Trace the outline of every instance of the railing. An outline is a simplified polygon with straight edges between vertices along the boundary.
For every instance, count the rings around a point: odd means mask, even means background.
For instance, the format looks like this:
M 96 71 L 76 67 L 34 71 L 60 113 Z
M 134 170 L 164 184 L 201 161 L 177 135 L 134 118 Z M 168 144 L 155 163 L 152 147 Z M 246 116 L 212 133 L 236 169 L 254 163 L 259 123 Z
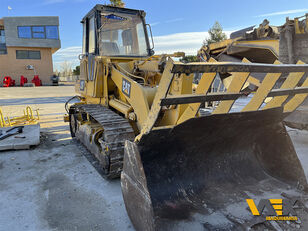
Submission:
M 79 79 L 79 75 L 74 75 L 70 76 L 59 76 L 59 82 L 75 82 Z
M 300 104 L 307 95 L 308 91 L 308 79 L 305 80 L 300 87 L 297 87 L 298 84 L 308 71 L 308 65 L 303 64 L 300 60 L 297 64 L 269 64 L 249 63 L 245 62 L 240 63 L 189 63 L 191 64 L 174 63 L 171 73 L 178 74 L 189 74 L 195 72 L 200 72 L 204 73 L 201 78 L 198 87 L 202 88 L 202 81 L 205 82 L 211 81 L 213 84 L 214 76 L 218 73 L 233 73 L 232 77 L 232 81 L 226 92 L 210 92 L 211 88 L 203 89 L 204 94 L 195 94 L 175 96 L 166 95 L 168 96 L 161 99 L 161 106 L 218 101 L 222 101 L 213 113 L 228 113 L 233 105 L 234 101 L 245 94 L 240 91 L 250 76 L 251 72 L 266 73 L 265 77 L 258 89 L 251 100 L 242 111 L 254 111 L 260 108 L 266 98 L 273 97 L 263 109 L 284 106 L 284 112 L 290 112 L 300 105 Z M 272 89 L 282 74 L 287 72 L 288 76 L 279 89 Z M 291 100 L 287 101 L 289 96 L 294 96 Z
M 285 115 L 295 110 L 305 99 L 308 95 L 308 80 L 307 76 L 308 70 L 308 66 L 300 61 L 296 64 L 281 64 L 278 60 L 273 64 L 250 63 L 246 58 L 241 62 L 236 63 L 232 62 L 218 62 L 214 61 L 205 63 L 194 63 L 184 64 L 180 62 L 168 62 L 165 69 L 156 92 L 148 118 L 138 138 L 151 131 L 155 124 L 163 107 L 168 108 L 172 105 L 190 104 L 182 113 L 176 123 L 179 124 L 197 115 L 201 105 L 206 102 L 211 102 L 215 101 L 219 103 L 209 114 L 226 114 L 236 111 L 231 110 L 236 100 L 240 97 L 246 95 L 241 90 L 251 77 L 252 73 L 266 73 L 265 77 L 260 83 L 256 91 L 239 111 L 243 113 L 261 110 L 272 109 L 281 107 Z M 170 94 L 170 88 L 171 84 L 182 76 L 188 76 L 195 73 L 203 73 L 199 82 L 193 94 Z M 226 73 L 230 74 L 231 79 L 230 83 L 225 92 L 211 92 L 211 86 L 216 76 L 222 73 Z M 279 88 L 274 89 L 276 83 L 280 80 L 283 75 L 287 76 L 282 84 Z
M 0 107 L 0 127 L 10 127 L 20 125 L 26 125 L 37 124 L 40 119 L 39 113 L 38 109 L 34 110 L 36 114 L 36 116 L 35 116 L 31 107 L 29 106 L 28 105 L 24 111 L 23 110 L 24 116 L 12 117 L 7 116 L 5 117 Z

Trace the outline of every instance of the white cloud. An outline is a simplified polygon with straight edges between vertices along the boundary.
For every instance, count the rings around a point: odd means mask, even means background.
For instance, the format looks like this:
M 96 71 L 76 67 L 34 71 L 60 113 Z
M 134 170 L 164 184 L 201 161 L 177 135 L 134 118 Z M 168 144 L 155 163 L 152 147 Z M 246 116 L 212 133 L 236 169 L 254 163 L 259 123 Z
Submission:
M 154 43 L 155 47 L 154 49 L 156 54 L 164 54 L 169 53 L 169 54 L 180 51 L 185 53 L 187 55 L 196 55 L 198 50 L 201 48 L 203 42 L 208 36 L 208 32 L 187 32 L 183 33 L 178 33 L 160 36 L 154 36 Z M 73 68 L 74 67 L 79 64 L 78 55 L 81 54 L 81 46 L 76 46 L 72 47 L 69 47 L 61 49 L 53 55 L 54 63 L 54 68 L 59 70 L 62 62 L 67 61 L 71 63 Z M 232 31 L 225 31 L 228 37 Z
M 82 49 L 80 46 L 73 46 L 75 47 L 71 47 L 63 48 L 56 52 L 53 56 L 54 69 L 57 70 L 55 69 L 59 70 L 60 68 L 61 63 L 62 63 L 65 61 L 67 61 L 71 63 L 73 68 L 74 67 L 77 65 L 79 65 L 79 62 L 78 57 L 80 53 L 81 55 Z
M 182 21 L 185 19 L 183 18 L 173 18 L 175 19 L 170 19 L 163 22 L 158 22 L 150 23 L 150 24 L 152 27 L 157 25 L 160 24 L 164 24 L 177 22 Z
M 154 38 L 155 52 L 157 54 L 168 53 L 172 53 L 176 52 L 181 51 L 186 53 L 186 55 L 196 55 L 198 50 L 201 48 L 203 42 L 207 37 L 208 39 L 208 32 L 186 32 L 184 33 L 180 33 L 172 34 L 161 36 L 155 36 Z M 228 37 L 232 31 L 225 31 Z
M 204 39 L 208 37 L 208 32 L 188 32 L 184 33 L 179 33 L 160 36 L 155 36 L 154 38 L 155 52 L 156 54 L 169 53 L 173 53 L 179 51 L 185 52 L 185 53 L 190 55 L 195 54 L 196 54 L 198 50 L 201 46 Z
M 254 17 L 266 17 L 270 16 L 285 15 L 298 13 L 307 12 L 308 10 L 308 9 L 294 9 L 296 10 L 292 10 L 282 11 L 269 13 L 256 16 Z
M 153 22 L 155 23 L 150 23 L 150 24 L 152 27 L 157 25 L 161 23 L 159 22 Z

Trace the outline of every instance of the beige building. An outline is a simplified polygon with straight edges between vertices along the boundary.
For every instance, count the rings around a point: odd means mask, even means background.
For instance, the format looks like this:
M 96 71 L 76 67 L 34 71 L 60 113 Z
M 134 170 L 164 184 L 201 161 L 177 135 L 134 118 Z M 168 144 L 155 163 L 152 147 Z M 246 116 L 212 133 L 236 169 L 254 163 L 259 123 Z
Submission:
M 58 27 L 59 27 L 59 17 L 6 17 L 0 20 L 0 80 L 2 84 L 4 76 L 9 76 L 16 81 L 16 85 L 20 85 L 20 79 L 21 75 L 27 78 L 29 83 L 33 79 L 34 75 L 38 75 L 41 80 L 43 85 L 51 85 L 50 77 L 53 75 L 53 67 L 52 54 L 56 52 L 61 46 Z

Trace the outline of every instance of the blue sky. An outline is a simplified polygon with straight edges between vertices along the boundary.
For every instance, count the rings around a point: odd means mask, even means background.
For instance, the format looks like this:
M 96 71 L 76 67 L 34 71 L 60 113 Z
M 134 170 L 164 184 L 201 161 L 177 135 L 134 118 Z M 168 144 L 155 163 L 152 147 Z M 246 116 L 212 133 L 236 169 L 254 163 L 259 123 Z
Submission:
M 284 23 L 286 16 L 294 17 L 303 15 L 308 12 L 308 0 L 257 0 L 246 1 L 238 0 L 220 0 L 216 1 L 198 0 L 192 0 L 188 1 L 180 0 L 156 0 L 152 1 L 142 0 L 125 0 L 127 8 L 144 9 L 147 13 L 146 21 L 152 25 L 156 53 L 169 52 L 182 50 L 189 54 L 195 54 L 207 35 L 206 31 L 213 25 L 216 20 L 220 22 L 227 34 L 235 30 L 244 28 L 252 25 L 259 24 L 266 18 L 270 21 L 272 25 L 280 25 Z M 80 21 L 85 14 L 96 4 L 103 4 L 110 1 L 85 0 L 0 0 L 0 17 L 11 16 L 60 16 L 60 37 L 62 44 L 62 48 L 53 56 L 56 69 L 60 69 L 61 62 L 66 61 L 72 62 L 73 66 L 78 64 L 77 57 L 81 50 L 81 36 L 82 30 Z M 8 13 L 8 5 L 13 9 Z

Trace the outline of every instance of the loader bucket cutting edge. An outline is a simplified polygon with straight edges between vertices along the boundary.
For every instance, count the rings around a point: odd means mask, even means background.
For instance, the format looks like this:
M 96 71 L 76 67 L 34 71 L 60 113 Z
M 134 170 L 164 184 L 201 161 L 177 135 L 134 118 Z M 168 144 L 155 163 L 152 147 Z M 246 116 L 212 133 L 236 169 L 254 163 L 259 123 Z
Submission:
M 128 215 L 137 230 L 167 230 L 178 229 L 177 223 L 181 221 L 191 221 L 194 214 L 208 215 L 212 212 L 223 210 L 230 204 L 243 202 L 252 195 L 259 195 L 267 191 L 285 189 L 290 185 L 294 186 L 299 185 L 307 186 L 305 175 L 292 143 L 282 122 L 284 116 L 281 107 L 262 111 L 219 114 L 191 119 L 172 128 L 154 130 L 143 136 L 138 144 L 133 142 L 125 141 L 124 168 L 121 177 L 122 191 Z M 246 206 L 242 209 L 247 212 Z

